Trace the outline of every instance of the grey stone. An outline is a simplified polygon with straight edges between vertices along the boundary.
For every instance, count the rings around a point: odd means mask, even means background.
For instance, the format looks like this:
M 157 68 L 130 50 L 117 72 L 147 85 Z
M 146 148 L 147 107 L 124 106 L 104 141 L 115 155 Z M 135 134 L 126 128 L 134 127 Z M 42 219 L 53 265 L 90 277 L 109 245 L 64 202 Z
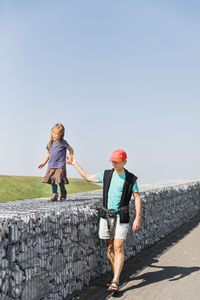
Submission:
M 10 246 L 8 252 L 9 250 L 9 260 L 12 262 L 16 261 L 15 260 L 15 256 L 16 258 L 15 253 L 15 246 L 14 244 L 11 248 Z
M 7 258 L 6 260 L 5 258 L 1 260 L 1 265 L 3 269 L 6 269 L 7 268 L 9 264 Z
M 11 242 L 15 242 L 19 240 L 19 231 L 17 225 L 12 225 L 11 227 L 10 225 L 10 230 L 9 234 L 10 240 Z
M 23 274 L 21 270 L 19 270 L 15 272 L 12 272 L 12 277 L 14 278 L 16 285 L 19 285 L 23 280 Z
M 64 256 L 60 253 L 57 253 L 52 259 L 51 264 L 54 269 L 56 269 L 56 272 L 61 272 L 65 267 L 66 260 Z
M 0 246 L 0 261 L 3 257 L 4 259 L 4 257 L 6 253 L 5 248 L 2 247 L 4 246 Z
M 9 289 L 9 282 L 7 278 L 3 281 L 2 286 L 2 288 L 1 289 L 3 293 L 7 293 Z
M 21 297 L 21 293 L 22 289 L 20 285 L 19 287 L 12 287 L 11 289 L 11 293 L 14 299 L 19 299 L 20 295 Z

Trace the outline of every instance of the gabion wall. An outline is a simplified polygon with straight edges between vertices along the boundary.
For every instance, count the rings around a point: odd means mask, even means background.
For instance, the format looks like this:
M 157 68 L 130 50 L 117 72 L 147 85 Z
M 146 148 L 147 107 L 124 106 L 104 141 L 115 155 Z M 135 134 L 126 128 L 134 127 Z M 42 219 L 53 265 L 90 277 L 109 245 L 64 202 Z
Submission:
M 106 243 L 98 238 L 99 209 L 102 201 L 102 191 L 93 191 L 88 193 L 69 195 L 68 200 L 64 202 L 49 203 L 46 199 L 34 199 L 0 204 L 0 300 L 20 299 L 25 300 L 54 300 L 67 299 L 76 292 L 90 285 L 93 280 L 110 270 L 106 254 Z M 195 216 L 200 212 L 200 181 L 185 181 L 174 184 L 140 186 L 143 209 L 142 213 L 141 230 L 134 235 L 130 228 L 125 245 L 125 255 L 126 259 L 159 240 Z M 133 200 L 130 204 L 131 216 L 130 225 L 132 225 L 135 213 Z

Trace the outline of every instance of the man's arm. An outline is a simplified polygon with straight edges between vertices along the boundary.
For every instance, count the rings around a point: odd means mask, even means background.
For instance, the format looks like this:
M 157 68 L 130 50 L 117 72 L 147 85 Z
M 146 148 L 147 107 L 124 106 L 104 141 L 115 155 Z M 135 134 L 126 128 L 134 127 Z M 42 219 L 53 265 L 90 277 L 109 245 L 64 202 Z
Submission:
M 99 181 L 96 175 L 94 174 L 95 175 L 91 175 L 80 166 L 74 158 L 73 157 L 72 165 L 74 165 L 74 166 L 81 176 L 86 180 L 90 182 L 97 183 L 99 183 Z
M 142 207 L 141 203 L 141 199 L 138 192 L 134 192 L 133 194 L 135 202 L 136 216 L 134 221 L 133 224 L 132 228 L 134 232 L 139 230 L 140 226 L 141 215 Z

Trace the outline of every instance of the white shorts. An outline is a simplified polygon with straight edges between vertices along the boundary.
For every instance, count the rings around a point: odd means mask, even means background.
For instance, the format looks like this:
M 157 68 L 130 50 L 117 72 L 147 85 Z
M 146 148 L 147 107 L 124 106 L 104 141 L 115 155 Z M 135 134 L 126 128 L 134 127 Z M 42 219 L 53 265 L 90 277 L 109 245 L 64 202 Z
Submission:
M 117 219 L 115 233 L 114 239 L 121 239 L 125 240 L 129 229 L 129 223 L 120 223 L 120 219 L 118 216 Z M 111 239 L 110 235 L 108 231 L 107 220 L 103 218 L 100 218 L 99 229 L 99 238 L 102 239 Z M 109 218 L 109 221 L 112 227 L 113 221 L 114 223 L 114 218 Z

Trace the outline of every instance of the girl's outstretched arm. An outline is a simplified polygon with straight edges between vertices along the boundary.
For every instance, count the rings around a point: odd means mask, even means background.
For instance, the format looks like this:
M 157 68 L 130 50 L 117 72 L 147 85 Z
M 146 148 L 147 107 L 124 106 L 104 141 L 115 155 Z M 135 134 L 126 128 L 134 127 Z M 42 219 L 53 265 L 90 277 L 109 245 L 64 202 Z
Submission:
M 38 168 L 41 168 L 45 166 L 49 159 L 49 154 L 50 156 L 49 149 L 45 158 L 45 161 L 38 166 Z
M 90 182 L 97 183 L 99 183 L 99 181 L 96 175 L 94 174 L 95 175 L 91 175 L 80 166 L 75 159 L 74 157 L 72 163 L 81 176 L 85 179 Z
M 66 157 L 66 161 L 68 164 L 72 164 L 74 152 L 73 148 L 70 146 L 66 149 L 69 151 L 69 157 Z

